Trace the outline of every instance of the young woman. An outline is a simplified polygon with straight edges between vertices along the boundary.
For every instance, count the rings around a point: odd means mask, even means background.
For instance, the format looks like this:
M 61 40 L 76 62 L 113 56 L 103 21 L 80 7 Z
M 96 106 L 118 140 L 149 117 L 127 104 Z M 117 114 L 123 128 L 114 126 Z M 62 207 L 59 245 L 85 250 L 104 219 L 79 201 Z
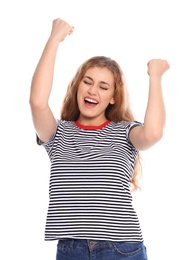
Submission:
M 129 106 L 123 74 L 117 62 L 108 57 L 100 56 L 90 58 L 81 65 L 69 85 L 63 103 L 60 120 L 55 118 L 48 104 L 52 85 L 55 60 L 59 45 L 66 37 L 72 33 L 74 28 L 63 20 L 55 19 L 52 25 L 52 30 L 33 76 L 31 87 L 30 103 L 35 130 L 37 134 L 37 143 L 45 147 L 51 161 L 49 204 L 45 232 L 45 240 L 58 240 L 56 260 L 87 260 L 91 259 L 102 260 L 116 260 L 120 259 L 141 260 L 148 259 L 138 218 L 132 204 L 131 188 L 137 189 L 140 164 L 139 157 L 139 151 L 147 149 L 159 141 L 162 136 L 165 122 L 165 112 L 161 82 L 162 76 L 169 66 L 166 60 L 154 59 L 148 62 L 149 86 L 149 96 L 143 124 L 135 121 Z

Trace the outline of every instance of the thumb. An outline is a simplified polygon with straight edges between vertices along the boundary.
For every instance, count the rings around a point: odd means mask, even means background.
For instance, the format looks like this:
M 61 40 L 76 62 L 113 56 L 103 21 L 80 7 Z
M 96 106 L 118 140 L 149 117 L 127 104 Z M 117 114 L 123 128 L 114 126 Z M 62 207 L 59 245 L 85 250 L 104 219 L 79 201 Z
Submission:
M 68 35 L 72 34 L 74 29 L 74 26 L 71 26 L 70 31 L 69 29 Z

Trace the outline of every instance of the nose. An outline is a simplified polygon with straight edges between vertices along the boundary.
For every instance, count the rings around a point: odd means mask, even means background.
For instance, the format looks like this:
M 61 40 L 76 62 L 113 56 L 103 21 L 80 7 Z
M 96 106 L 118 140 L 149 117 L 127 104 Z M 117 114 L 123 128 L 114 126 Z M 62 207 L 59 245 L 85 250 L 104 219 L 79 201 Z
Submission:
M 88 88 L 88 93 L 91 95 L 96 95 L 97 91 L 97 86 L 95 85 L 90 85 L 89 90 Z

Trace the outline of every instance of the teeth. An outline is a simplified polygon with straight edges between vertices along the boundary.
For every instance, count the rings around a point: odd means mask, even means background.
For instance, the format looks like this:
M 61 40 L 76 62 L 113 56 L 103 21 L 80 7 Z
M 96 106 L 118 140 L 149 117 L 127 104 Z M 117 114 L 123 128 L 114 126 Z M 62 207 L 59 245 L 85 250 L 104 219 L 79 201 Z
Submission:
M 95 100 L 89 99 L 90 98 L 85 98 L 85 101 L 96 104 L 97 104 L 99 103 Z

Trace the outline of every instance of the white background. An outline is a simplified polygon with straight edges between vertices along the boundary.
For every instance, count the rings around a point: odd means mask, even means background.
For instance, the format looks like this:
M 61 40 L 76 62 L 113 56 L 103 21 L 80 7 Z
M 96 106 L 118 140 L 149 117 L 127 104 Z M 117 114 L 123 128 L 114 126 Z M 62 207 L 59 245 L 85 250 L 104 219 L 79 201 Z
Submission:
M 60 17 L 75 26 L 74 33 L 70 36 L 60 45 L 56 62 L 54 83 L 50 102 L 56 117 L 59 117 L 61 103 L 68 83 L 78 67 L 86 59 L 95 55 L 102 55 L 109 56 L 117 61 L 121 66 L 125 74 L 130 95 L 132 108 L 138 121 L 142 121 L 146 107 L 148 88 L 147 62 L 153 58 L 167 59 L 171 66 L 163 78 L 163 89 L 167 114 L 167 121 L 164 135 L 161 141 L 148 151 L 143 152 L 143 173 L 144 179 L 143 190 L 134 196 L 134 204 L 139 216 L 148 253 L 150 260 L 171 260 L 192 259 L 192 234 L 193 228 L 192 221 L 193 217 L 192 204 L 193 193 L 192 188 L 192 147 L 193 143 L 192 136 L 193 125 L 192 121 L 193 53 L 193 39 L 192 34 L 193 18 L 191 1 L 185 0 L 159 0 L 134 0 L 101 0 L 94 1 L 84 0 L 55 0 L 7 1 L 0 2 L 0 70 L 1 156 L 0 179 L 0 259 L 5 260 L 12 259 L 27 260 L 55 260 L 56 242 L 44 242 L 44 229 L 48 203 L 49 161 L 44 149 L 36 145 L 35 134 L 31 118 L 29 103 L 29 95 L 31 79 L 37 63 L 50 32 L 53 19 Z

